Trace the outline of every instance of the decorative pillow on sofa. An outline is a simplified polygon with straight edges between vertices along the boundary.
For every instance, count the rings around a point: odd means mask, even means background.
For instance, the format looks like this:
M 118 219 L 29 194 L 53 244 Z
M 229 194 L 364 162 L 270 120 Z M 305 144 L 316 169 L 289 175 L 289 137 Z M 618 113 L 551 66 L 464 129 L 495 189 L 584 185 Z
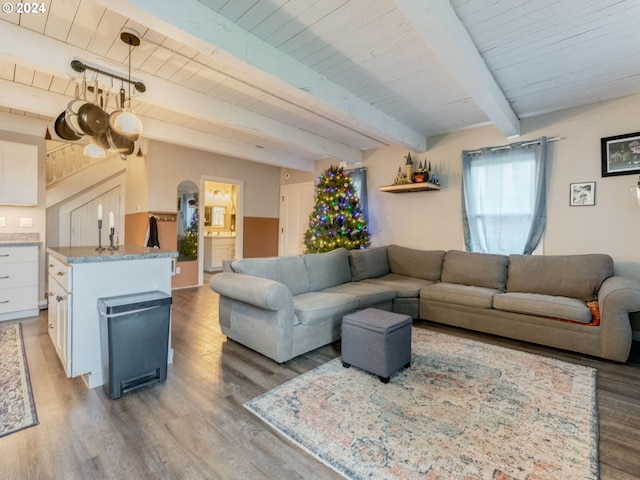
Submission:
M 444 260 L 441 278 L 441 282 L 453 283 L 483 287 L 504 291 L 506 286 L 509 257 L 502 255 L 464 252 L 462 251 L 451 250 L 446 253 Z
M 348 251 L 342 247 L 329 252 L 321 253 L 306 254 L 302 256 L 306 268 L 309 284 L 309 291 L 318 291 L 348 282 L 351 282 L 351 272 L 349 264 Z
M 442 267 L 445 251 L 441 250 L 418 250 L 396 245 L 389 245 L 388 250 L 388 261 L 391 272 L 395 274 L 432 281 L 439 281 L 441 276 Z
M 380 277 L 390 273 L 386 246 L 354 250 L 349 250 L 349 259 L 352 281 L 360 281 L 366 279 Z
M 580 299 L 586 302 L 597 299 L 597 293 L 602 283 L 613 274 L 613 260 L 609 255 L 601 254 L 586 254 L 582 255 L 509 255 L 509 276 L 507 284 L 507 292 L 521 292 L 561 296 Z

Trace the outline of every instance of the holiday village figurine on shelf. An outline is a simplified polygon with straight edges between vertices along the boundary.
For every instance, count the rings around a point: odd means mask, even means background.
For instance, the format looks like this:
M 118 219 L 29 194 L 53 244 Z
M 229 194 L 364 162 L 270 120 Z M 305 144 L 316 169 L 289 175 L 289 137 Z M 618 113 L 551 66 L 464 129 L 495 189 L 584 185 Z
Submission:
M 406 183 L 412 183 L 413 171 L 413 163 L 410 152 L 409 152 L 407 156 L 404 157 L 406 158 L 405 169 Z
M 423 183 L 427 181 L 425 177 L 425 174 L 422 162 L 420 162 L 417 170 L 413 175 L 413 182 L 416 183 Z
M 404 173 L 402 171 L 402 167 L 399 167 L 395 178 L 393 184 L 396 185 L 405 184 L 406 182 Z

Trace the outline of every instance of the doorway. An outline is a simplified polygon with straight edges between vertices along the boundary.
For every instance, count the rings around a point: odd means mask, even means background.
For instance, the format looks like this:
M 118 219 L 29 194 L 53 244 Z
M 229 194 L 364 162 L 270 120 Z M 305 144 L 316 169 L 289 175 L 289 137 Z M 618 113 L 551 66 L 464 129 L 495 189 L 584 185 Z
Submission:
M 201 253 L 199 260 L 200 266 L 200 276 L 205 272 L 213 272 L 222 270 L 224 261 L 242 258 L 243 232 L 243 181 L 203 175 L 200 186 L 200 204 L 204 205 L 201 223 L 202 227 L 200 235 Z
M 175 269 L 175 274 L 171 285 L 175 288 L 194 286 L 202 284 L 198 274 L 199 254 L 199 232 L 201 228 L 200 224 L 199 189 L 193 181 L 183 181 L 178 185 L 177 196 L 177 243 L 178 257 Z

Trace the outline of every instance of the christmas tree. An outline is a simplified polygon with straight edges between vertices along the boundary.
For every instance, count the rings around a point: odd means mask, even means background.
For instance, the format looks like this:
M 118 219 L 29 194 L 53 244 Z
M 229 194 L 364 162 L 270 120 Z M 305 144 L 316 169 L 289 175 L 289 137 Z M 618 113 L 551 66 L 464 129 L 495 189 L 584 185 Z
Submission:
M 198 225 L 199 221 L 198 212 L 198 203 L 194 200 L 189 201 L 189 206 L 194 209 L 192 217 L 189 225 L 186 229 L 184 238 L 179 252 L 182 259 L 186 258 L 186 260 L 193 260 L 197 259 L 198 239 Z
M 349 249 L 363 249 L 370 245 L 369 235 L 361 204 L 350 177 L 346 175 L 341 167 L 332 166 L 317 179 L 314 209 L 309 217 L 309 228 L 304 235 L 304 242 L 306 246 L 306 253 L 313 253 L 326 252 L 342 247 Z

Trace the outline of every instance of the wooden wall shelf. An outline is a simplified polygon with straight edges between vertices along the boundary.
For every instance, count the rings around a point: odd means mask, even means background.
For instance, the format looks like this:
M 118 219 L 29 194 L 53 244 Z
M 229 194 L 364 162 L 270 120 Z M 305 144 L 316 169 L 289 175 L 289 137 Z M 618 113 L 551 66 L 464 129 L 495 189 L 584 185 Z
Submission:
M 427 182 L 422 182 L 420 183 L 412 183 L 392 185 L 380 186 L 379 190 L 383 192 L 394 193 L 407 193 L 412 192 L 427 191 L 440 190 L 440 185 Z

